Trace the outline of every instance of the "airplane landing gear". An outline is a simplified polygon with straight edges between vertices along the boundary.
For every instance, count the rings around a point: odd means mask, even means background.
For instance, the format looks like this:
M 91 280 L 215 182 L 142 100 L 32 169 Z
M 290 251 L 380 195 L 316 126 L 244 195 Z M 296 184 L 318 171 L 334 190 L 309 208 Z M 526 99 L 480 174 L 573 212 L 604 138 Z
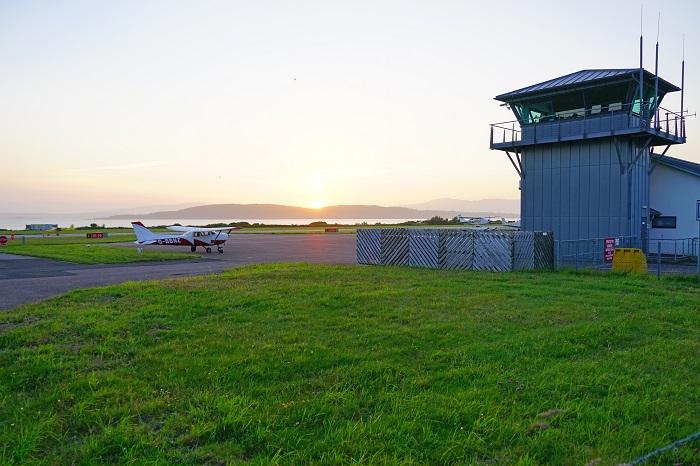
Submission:
M 206 247 L 206 253 L 211 253 L 211 247 Z
M 219 246 L 217 249 L 220 254 L 223 254 L 224 252 L 224 251 L 223 247 Z
M 190 248 L 191 252 L 196 252 L 196 246 L 191 246 Z

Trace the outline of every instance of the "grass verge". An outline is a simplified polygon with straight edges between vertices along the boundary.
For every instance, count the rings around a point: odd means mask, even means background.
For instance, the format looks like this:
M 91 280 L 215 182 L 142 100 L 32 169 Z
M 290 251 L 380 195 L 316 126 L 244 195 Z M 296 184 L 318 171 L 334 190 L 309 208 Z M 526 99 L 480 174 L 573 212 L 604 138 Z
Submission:
M 61 236 L 27 236 L 24 240 L 24 244 L 22 238 L 15 238 L 15 240 L 8 241 L 7 246 L 34 245 L 54 245 L 77 244 L 104 244 L 122 242 L 132 242 L 136 240 L 136 236 L 132 234 L 114 234 L 104 238 L 86 238 L 83 236 L 71 236 L 67 235 Z
M 91 464 L 362 463 L 583 464 L 598 457 L 601 465 L 622 463 L 700 429 L 700 318 L 700 287 L 696 282 L 610 275 L 535 273 L 501 274 L 351 266 L 310 266 L 294 264 L 244 267 L 214 276 L 126 284 L 79 291 L 0 315 L 0 461 L 4 464 Z M 661 464 L 692 463 L 700 454 L 697 442 L 664 455 Z
M 58 244 L 35 244 L 29 243 L 25 245 L 17 244 L 6 245 L 0 249 L 0 253 L 7 253 L 28 256 L 39 257 L 84 264 L 109 264 L 191 259 L 200 257 L 193 254 L 163 251 L 153 251 L 145 250 L 140 253 L 136 252 L 136 248 L 112 247 L 94 242 L 87 242 L 83 241 L 78 243 L 66 242 Z

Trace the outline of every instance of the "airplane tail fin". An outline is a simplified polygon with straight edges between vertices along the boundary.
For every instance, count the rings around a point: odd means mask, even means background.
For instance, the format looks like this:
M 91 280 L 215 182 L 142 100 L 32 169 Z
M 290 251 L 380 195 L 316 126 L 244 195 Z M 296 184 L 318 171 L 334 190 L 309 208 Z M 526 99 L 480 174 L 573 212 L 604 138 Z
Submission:
M 154 239 L 156 236 L 153 232 L 144 226 L 142 222 L 138 221 L 131 223 L 135 234 L 137 238 L 137 242 L 142 242 Z

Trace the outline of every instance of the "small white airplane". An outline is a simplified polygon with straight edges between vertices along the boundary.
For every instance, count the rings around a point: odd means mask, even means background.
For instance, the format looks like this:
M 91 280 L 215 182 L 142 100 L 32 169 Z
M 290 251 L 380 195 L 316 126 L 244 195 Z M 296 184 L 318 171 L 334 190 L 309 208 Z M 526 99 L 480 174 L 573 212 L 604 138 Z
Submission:
M 169 231 L 170 230 L 182 233 L 178 235 L 170 234 L 158 234 L 153 232 L 144 226 L 142 222 L 138 221 L 131 223 L 137 238 L 136 244 L 145 245 L 167 245 L 190 246 L 190 251 L 195 252 L 198 246 L 204 247 L 207 253 L 211 253 L 212 246 L 217 246 L 218 253 L 224 253 L 223 246 L 228 239 L 231 230 L 240 229 L 236 227 L 210 228 L 205 228 L 181 226 L 168 226 Z
M 497 223 L 506 224 L 506 220 L 502 217 L 466 217 L 458 214 L 458 219 L 460 223 L 463 223 L 475 225 L 487 225 Z

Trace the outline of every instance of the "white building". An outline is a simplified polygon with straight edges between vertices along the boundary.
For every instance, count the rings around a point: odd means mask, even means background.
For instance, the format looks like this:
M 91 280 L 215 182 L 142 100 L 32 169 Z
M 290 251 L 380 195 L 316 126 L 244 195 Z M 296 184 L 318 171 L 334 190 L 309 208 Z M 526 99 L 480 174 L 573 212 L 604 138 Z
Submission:
M 700 164 L 668 156 L 662 156 L 655 154 L 651 156 L 652 164 L 650 179 L 650 206 L 652 210 L 651 227 L 649 231 L 649 252 L 653 254 L 658 250 L 658 239 L 662 240 L 661 244 L 662 252 L 668 254 L 678 254 L 693 253 L 687 249 L 697 249 L 699 226 L 696 220 L 696 203 L 700 198 Z

